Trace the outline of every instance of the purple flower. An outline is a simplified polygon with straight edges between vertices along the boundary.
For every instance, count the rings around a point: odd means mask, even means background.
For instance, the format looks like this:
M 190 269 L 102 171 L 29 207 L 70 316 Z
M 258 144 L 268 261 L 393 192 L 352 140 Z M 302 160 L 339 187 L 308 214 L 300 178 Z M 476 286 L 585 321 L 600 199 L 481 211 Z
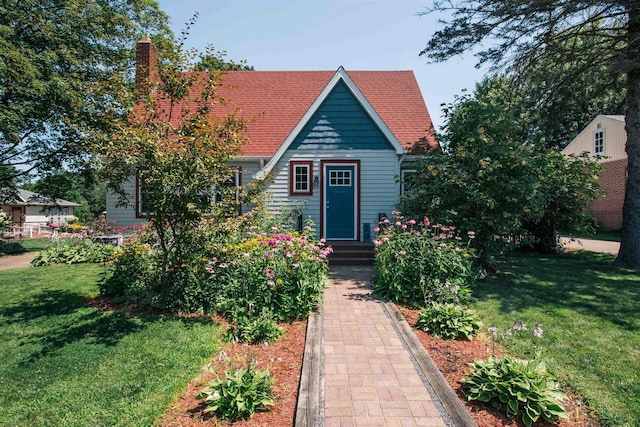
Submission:
M 536 338 L 541 338 L 543 334 L 543 331 L 541 327 L 541 323 L 537 323 L 535 327 L 533 332 L 533 336 Z

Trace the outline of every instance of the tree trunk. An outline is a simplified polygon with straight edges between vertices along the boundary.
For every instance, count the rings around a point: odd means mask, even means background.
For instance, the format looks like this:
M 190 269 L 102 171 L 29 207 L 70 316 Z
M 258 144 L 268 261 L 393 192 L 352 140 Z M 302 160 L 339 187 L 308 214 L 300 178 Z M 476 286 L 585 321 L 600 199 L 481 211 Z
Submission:
M 627 176 L 623 214 L 623 221 L 620 250 L 614 265 L 640 270 L 640 59 L 640 7 L 632 5 L 629 11 L 628 38 L 628 45 L 625 59 L 630 66 L 627 72 L 626 117 L 626 126 L 627 134 L 626 151 L 628 159 Z

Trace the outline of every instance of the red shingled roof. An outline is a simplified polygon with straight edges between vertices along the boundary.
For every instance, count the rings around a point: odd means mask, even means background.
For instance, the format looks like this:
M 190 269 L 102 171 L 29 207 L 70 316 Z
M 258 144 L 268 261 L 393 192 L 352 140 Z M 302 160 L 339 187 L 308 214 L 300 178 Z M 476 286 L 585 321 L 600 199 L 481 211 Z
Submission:
M 272 157 L 335 74 L 335 71 L 234 71 L 225 73 L 221 79 L 226 88 L 219 91 L 220 95 L 228 101 L 227 108 L 237 108 L 242 118 L 249 119 L 256 118 L 248 127 L 249 143 L 244 146 L 242 155 Z M 428 151 L 439 147 L 434 137 L 431 119 L 412 71 L 347 71 L 349 76 L 396 138 L 408 152 L 421 152 Z

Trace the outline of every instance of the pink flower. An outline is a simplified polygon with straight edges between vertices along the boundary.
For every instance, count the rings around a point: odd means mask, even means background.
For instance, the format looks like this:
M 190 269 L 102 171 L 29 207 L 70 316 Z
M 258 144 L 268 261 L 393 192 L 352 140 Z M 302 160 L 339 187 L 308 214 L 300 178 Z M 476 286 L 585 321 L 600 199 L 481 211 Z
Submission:
M 209 264 L 216 264 L 218 260 L 216 257 L 213 257 L 209 262 Z
M 265 268 L 264 271 L 265 275 L 270 278 L 272 278 L 276 275 L 275 274 L 274 270 L 267 268 Z
M 224 268 L 223 269 L 228 267 L 229 266 L 225 263 L 221 263 L 219 266 L 220 268 Z
M 375 233 L 379 233 L 380 232 L 380 228 L 376 226 L 376 228 L 375 226 L 373 230 Z
M 412 219 L 411 218 L 408 222 L 408 224 L 413 225 L 417 224 L 416 223 L 416 220 Z
M 429 226 L 430 224 L 429 218 L 426 216 L 425 215 L 423 219 L 423 223 L 425 226 Z
M 407 229 L 407 225 L 406 224 L 402 224 L 402 226 L 401 226 L 403 230 L 406 230 Z
M 247 252 L 246 251 L 243 255 L 243 257 L 248 258 L 252 255 L 251 254 Z
M 396 226 L 400 227 L 402 224 L 400 221 L 396 221 L 395 223 L 395 227 Z
M 292 266 L 292 267 L 297 268 L 301 265 L 300 264 L 296 262 L 297 263 L 293 263 Z

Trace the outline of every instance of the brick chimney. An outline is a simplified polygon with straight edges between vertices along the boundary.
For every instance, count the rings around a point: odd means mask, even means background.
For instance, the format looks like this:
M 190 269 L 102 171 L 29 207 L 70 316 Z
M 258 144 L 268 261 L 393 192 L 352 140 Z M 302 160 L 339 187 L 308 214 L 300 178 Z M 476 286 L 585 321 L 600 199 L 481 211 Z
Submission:
M 153 82 L 157 80 L 157 71 L 158 51 L 151 41 L 148 37 L 145 37 L 138 42 L 136 48 L 136 97 L 139 102 L 149 95 L 150 87 Z

